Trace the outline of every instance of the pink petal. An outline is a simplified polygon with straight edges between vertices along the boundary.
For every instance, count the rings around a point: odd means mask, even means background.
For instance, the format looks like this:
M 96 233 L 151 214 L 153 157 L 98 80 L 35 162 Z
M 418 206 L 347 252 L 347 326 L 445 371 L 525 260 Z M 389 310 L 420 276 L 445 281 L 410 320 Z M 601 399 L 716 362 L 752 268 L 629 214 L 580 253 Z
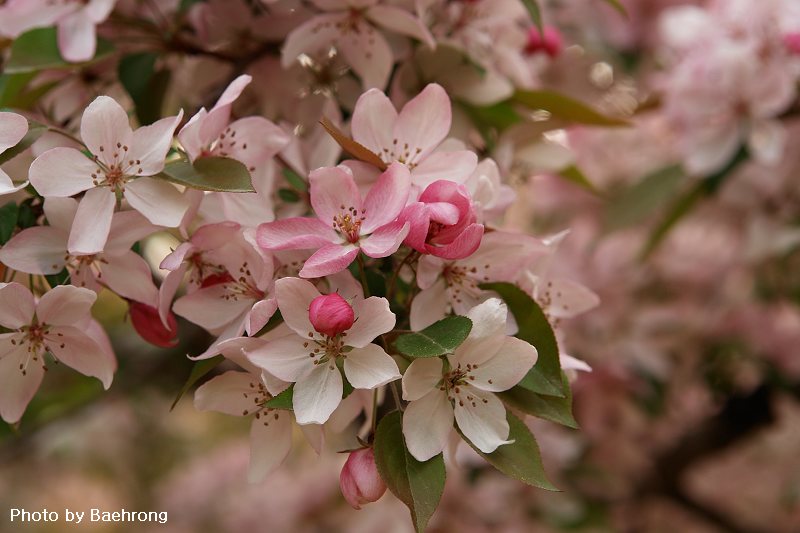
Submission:
M 412 180 L 415 185 L 423 189 L 432 183 L 439 180 L 446 180 L 458 183 L 464 183 L 474 171 L 477 166 L 477 155 L 470 151 L 437 151 L 422 159 L 412 172 Z
M 445 261 L 430 255 L 426 255 L 421 257 L 417 266 L 417 272 L 416 281 L 419 288 L 424 290 L 430 287 L 439 280 L 446 265 Z
M 204 121 L 208 114 L 206 108 L 201 108 L 181 129 L 177 135 L 178 140 L 180 144 L 186 152 L 192 162 L 201 155 L 204 148 L 205 148 L 215 140 L 218 134 L 208 139 L 201 137 L 201 128 Z
M 158 308 L 160 317 L 163 325 L 168 328 L 169 326 L 169 317 L 173 299 L 182 282 L 187 269 L 186 265 L 181 265 L 180 267 L 168 273 L 162 282 L 159 288 Z
M 280 466 L 290 451 L 292 442 L 292 431 L 291 414 L 286 411 L 278 410 L 266 413 L 259 418 L 254 418 L 251 425 L 250 436 L 250 462 L 248 476 L 249 482 L 257 482 L 262 480 Z
M 68 197 L 94 187 L 92 174 L 98 175 L 99 170 L 98 165 L 74 148 L 56 147 L 40 155 L 31 165 L 29 172 L 29 180 L 37 191 L 43 196 Z M 104 179 L 101 173 L 100 179 Z
M 298 56 L 304 53 L 313 56 L 320 52 L 325 52 L 340 34 L 337 24 L 342 23 L 349 17 L 347 13 L 333 13 L 313 17 L 293 30 L 286 39 L 282 48 L 281 63 L 284 68 L 288 68 L 294 63 Z
M 81 138 L 92 153 L 108 166 L 122 161 L 120 157 L 115 158 L 114 154 L 119 152 L 117 145 L 130 147 L 133 139 L 133 132 L 130 126 L 128 116 L 124 109 L 113 99 L 107 96 L 98 96 L 84 111 L 81 123 Z
M 105 256 L 106 263 L 102 268 L 102 272 L 98 280 L 121 297 L 138 302 L 154 308 L 158 305 L 159 292 L 153 282 L 151 269 L 145 260 L 133 251 L 129 251 L 119 256 Z
M 260 347 L 250 350 L 245 350 L 245 355 L 252 364 L 267 371 L 278 378 L 288 382 L 295 382 L 306 376 L 319 365 L 314 365 L 314 361 L 308 354 L 313 350 L 308 348 L 310 338 L 302 338 L 294 334 L 290 334 L 270 341 Z
M 390 46 L 383 35 L 372 26 L 363 20 L 359 20 L 355 28 L 340 36 L 337 41 L 337 46 L 346 61 L 352 69 L 362 80 L 362 86 L 366 89 L 375 88 L 382 89 L 386 87 L 394 60 Z
M 26 119 L 20 115 L 10 112 L 0 112 L 0 153 L 11 147 L 19 143 L 26 134 L 28 130 L 28 123 Z
M 356 348 L 349 352 L 344 361 L 344 371 L 349 382 L 357 389 L 372 389 L 384 385 L 401 377 L 397 364 L 382 348 L 374 344 L 368 344 L 361 348 Z
M 49 226 L 59 229 L 66 236 L 73 223 L 76 214 L 78 209 L 78 201 L 72 198 L 49 197 L 45 199 L 43 209 Z
M 182 120 L 184 110 L 180 110 L 177 116 L 164 118 L 150 125 L 138 128 L 133 134 L 130 149 L 125 156 L 123 161 L 128 175 L 147 176 L 156 174 L 164 170 L 165 159 L 172 142 L 175 130 Z
M 460 215 L 458 207 L 451 203 L 447 202 L 430 202 L 424 204 L 429 213 L 430 219 L 435 222 L 446 225 L 454 225 L 458 222 Z
M 553 278 L 548 280 L 546 290 L 550 298 L 550 303 L 547 310 L 550 316 L 557 318 L 570 318 L 583 313 L 599 305 L 600 300 L 597 294 L 581 284 L 571 280 L 563 278 Z
M 436 42 L 430 32 L 418 17 L 416 17 L 404 9 L 392 6 L 382 5 L 376 5 L 367 9 L 366 16 L 375 23 L 380 25 L 396 33 L 414 38 L 424 43 L 431 48 L 436 48 Z
M 15 184 L 11 179 L 6 172 L 0 169 L 0 196 L 11 194 L 19 191 L 25 188 L 29 183 L 29 181 L 26 181 Z
M 256 335 L 267 323 L 274 314 L 277 309 L 277 301 L 274 297 L 269 299 L 260 301 L 255 304 L 248 316 L 245 331 L 252 336 Z
M 410 188 L 410 174 L 406 166 L 393 161 L 372 187 L 367 195 L 364 203 L 365 219 L 362 224 L 361 233 L 366 234 L 372 233 L 375 229 L 391 222 L 398 217 L 406 204 Z
M 340 240 L 335 232 L 327 225 L 317 218 L 299 217 L 294 217 L 262 224 L 257 228 L 257 241 L 259 246 L 268 250 L 289 250 L 294 249 L 317 248 Z
M 331 226 L 334 222 L 335 217 L 345 214 L 351 214 L 355 217 L 361 216 L 363 209 L 361 196 L 354 181 L 353 177 L 348 168 L 340 166 L 338 167 L 325 167 L 312 171 L 309 176 L 310 186 L 310 197 L 312 206 L 319 219 L 325 224 Z M 351 208 L 355 209 L 355 213 L 351 212 Z
M 471 224 L 452 242 L 443 246 L 437 246 L 427 245 L 428 252 L 436 256 L 446 259 L 459 259 L 467 257 L 476 251 L 480 244 L 484 231 L 483 225 L 479 224 Z
M 231 109 L 234 102 L 252 80 L 252 77 L 248 75 L 240 75 L 230 83 L 224 91 L 212 109 L 208 111 L 199 123 L 199 139 L 202 147 L 206 147 L 218 138 L 228 125 L 230 121 Z
M 16 282 L 0 284 L 0 325 L 13 330 L 19 329 L 21 327 L 30 324 L 34 315 L 35 305 L 33 296 L 27 288 Z
M 449 132 L 451 124 L 451 106 L 449 97 L 443 88 L 437 84 L 429 84 L 421 93 L 407 103 L 400 113 L 394 129 L 394 137 L 398 139 L 400 143 L 408 143 L 412 154 L 418 147 L 421 151 L 415 160 L 420 162 L 441 143 Z
M 110 14 L 114 7 L 117 0 L 91 0 L 84 6 L 88 17 L 96 24 L 105 20 Z
M 184 214 L 189 207 L 189 199 L 183 195 L 171 184 L 167 182 L 145 177 L 134 180 L 126 185 L 124 193 L 125 198 L 131 206 L 138 211 L 154 224 L 167 227 L 176 227 L 180 224 Z
M 106 390 L 110 387 L 116 367 L 116 361 L 91 338 L 79 329 L 71 326 L 58 326 L 51 329 L 46 337 L 48 348 L 60 362 L 85 375 L 98 378 Z
M 97 298 L 97 294 L 88 289 L 75 287 L 70 285 L 60 285 L 46 292 L 39 301 L 36 308 L 36 315 L 41 323 L 56 326 L 65 326 L 72 325 L 90 318 L 90 311 Z
M 103 252 L 109 233 L 116 201 L 114 193 L 107 187 L 95 187 L 86 192 L 79 204 L 73 223 L 68 242 L 68 250 L 71 255 L 89 255 Z
M 257 377 L 247 372 L 232 370 L 214 377 L 199 387 L 194 394 L 194 407 L 201 411 L 214 411 L 234 416 L 243 416 L 243 412 L 248 414 L 254 410 L 254 392 L 260 383 Z
M 351 128 L 353 139 L 382 157 L 388 157 L 383 154 L 383 149 L 392 150 L 393 146 L 392 139 L 393 127 L 398 115 L 389 98 L 381 91 L 377 89 L 370 89 L 361 95 L 357 101 L 352 115 Z
M 143 215 L 136 211 L 124 211 L 113 214 L 108 240 L 105 247 L 106 254 L 119 255 L 129 250 L 135 243 L 144 238 L 159 230 L 160 228 L 150 223 Z
M 216 330 L 229 324 L 234 321 L 241 315 L 249 310 L 253 303 L 251 299 L 240 298 L 238 299 L 230 298 L 227 284 L 222 284 L 200 289 L 178 299 L 173 306 L 173 312 L 210 331 Z
M 226 134 L 225 155 L 241 161 L 249 167 L 257 167 L 263 165 L 287 145 L 291 137 L 279 127 L 267 119 L 257 116 L 253 116 L 239 119 L 229 125 L 230 132 Z M 232 138 L 235 144 L 229 144 Z
M 361 248 L 365 254 L 371 257 L 376 258 L 386 257 L 396 252 L 408 234 L 410 229 L 410 224 L 401 220 L 397 220 L 389 224 L 380 227 L 368 237 L 360 242 Z
M 426 253 L 426 241 L 430 225 L 430 214 L 425 204 L 418 201 L 407 206 L 400 215 L 400 220 L 407 222 L 409 225 L 409 231 L 405 239 L 405 244 L 419 252 Z
M 300 277 L 307 278 L 314 278 L 321 277 L 337 273 L 347 268 L 355 259 L 359 252 L 359 248 L 352 244 L 330 244 L 321 248 L 317 251 L 307 260 L 299 273 Z
M 354 301 L 353 306 L 356 318 L 354 325 L 348 330 L 344 341 L 347 346 L 361 348 L 366 346 L 379 336 L 390 331 L 394 326 L 396 322 L 395 314 L 390 311 L 388 300 L 378 297 L 371 297 L 366 299 Z
M 51 275 L 60 272 L 64 267 L 65 261 L 67 234 L 63 231 L 50 226 L 28 228 L 15 235 L 7 244 L 0 249 L 0 261 L 9 267 L 26 273 Z
M 11 337 L 16 334 L 0 335 L 0 416 L 8 423 L 13 424 L 20 420 L 26 408 L 38 389 L 44 376 L 44 368 L 40 357 L 36 360 L 32 360 L 26 348 L 20 345 L 14 346 L 10 344 Z M 23 365 L 25 370 L 24 375 L 19 366 Z
M 293 406 L 297 424 L 321 424 L 325 423 L 341 401 L 343 389 L 343 380 L 339 370 L 331 360 L 326 364 L 316 365 L 311 373 L 296 382 L 293 394 Z
M 96 48 L 96 38 L 94 22 L 89 18 L 83 10 L 78 11 L 59 20 L 58 25 L 58 42 L 59 50 L 63 58 L 70 62 L 78 62 L 87 61 L 94 56 Z
M 289 327 L 302 338 L 308 338 L 308 334 L 312 333 L 312 338 L 322 338 L 315 330 L 309 319 L 309 306 L 314 299 L 321 295 L 313 284 L 305 280 L 290 277 L 280 279 L 275 282 L 275 292 L 282 317 Z
M 445 281 L 442 278 L 429 288 L 421 290 L 415 297 L 411 304 L 410 317 L 410 326 L 412 330 L 417 331 L 421 330 L 444 318 L 448 312 L 448 301 Z

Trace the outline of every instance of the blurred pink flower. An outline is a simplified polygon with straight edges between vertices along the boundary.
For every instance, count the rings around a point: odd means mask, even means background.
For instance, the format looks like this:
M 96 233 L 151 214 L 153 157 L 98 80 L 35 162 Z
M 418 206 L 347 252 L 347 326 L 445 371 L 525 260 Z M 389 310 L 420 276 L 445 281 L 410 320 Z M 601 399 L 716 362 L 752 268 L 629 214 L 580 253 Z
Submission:
M 15 113 L 7 112 L 0 112 L 0 154 L 19 143 L 25 136 L 28 130 L 28 121 L 23 117 Z M 0 196 L 16 192 L 26 187 L 29 181 L 25 181 L 15 186 L 10 177 L 0 168 Z
M 363 504 L 374 502 L 381 498 L 386 491 L 386 485 L 379 474 L 375 462 L 374 452 L 372 448 L 365 448 L 350 453 L 346 462 L 341 471 L 340 478 L 340 486 L 342 494 L 350 505 L 355 509 L 360 509 Z

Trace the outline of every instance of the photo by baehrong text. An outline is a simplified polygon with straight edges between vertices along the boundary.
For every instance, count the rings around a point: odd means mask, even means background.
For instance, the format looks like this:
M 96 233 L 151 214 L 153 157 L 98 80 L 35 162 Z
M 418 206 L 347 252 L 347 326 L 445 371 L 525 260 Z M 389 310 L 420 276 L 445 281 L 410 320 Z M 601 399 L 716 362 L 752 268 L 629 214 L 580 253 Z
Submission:
M 93 507 L 88 510 L 72 510 L 67 508 L 62 512 L 55 511 L 44 508 L 40 510 L 32 511 L 22 508 L 10 508 L 9 513 L 10 522 L 30 523 L 49 522 L 60 522 L 79 524 L 86 522 L 157 522 L 164 525 L 168 520 L 168 513 L 164 511 L 131 511 L 124 509 L 113 511 L 107 511 Z

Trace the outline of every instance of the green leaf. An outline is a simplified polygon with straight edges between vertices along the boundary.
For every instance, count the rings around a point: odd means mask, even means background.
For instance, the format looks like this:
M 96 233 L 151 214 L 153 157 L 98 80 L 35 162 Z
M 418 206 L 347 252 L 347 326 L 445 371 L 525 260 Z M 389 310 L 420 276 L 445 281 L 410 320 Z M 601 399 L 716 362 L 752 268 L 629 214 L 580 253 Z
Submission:
M 308 190 L 308 183 L 298 174 L 292 170 L 288 168 L 283 168 L 282 173 L 287 182 L 295 189 L 299 191 L 304 192 Z
M 526 414 L 545 419 L 568 427 L 578 429 L 578 424 L 572 413 L 572 397 L 566 377 L 563 375 L 564 387 L 567 391 L 567 396 L 563 398 L 538 394 L 522 387 L 516 386 L 509 390 L 498 394 L 505 404 Z
M 537 28 L 542 35 L 543 33 L 543 25 L 541 13 L 541 9 L 539 5 L 537 0 L 521 0 L 527 10 L 530 16 L 532 21 Z
M 512 443 L 499 446 L 494 452 L 487 454 L 478 449 L 462 435 L 465 441 L 469 443 L 477 453 L 498 470 L 506 475 L 529 485 L 552 491 L 559 491 L 548 479 L 544 470 L 537 442 L 527 426 L 509 411 L 507 417 L 510 429 L 508 440 L 514 441 Z
M 0 164 L 3 164 L 9 161 L 30 147 L 39 137 L 46 132 L 48 128 L 40 123 L 28 120 L 28 130 L 25 136 L 14 146 L 6 150 L 0 154 Z
M 44 275 L 52 289 L 60 285 L 65 285 L 70 279 L 70 274 L 66 268 L 64 268 L 56 274 L 48 275 Z
M 472 328 L 472 323 L 469 318 L 462 316 L 449 316 L 418 332 L 400 335 L 395 342 L 395 346 L 402 354 L 415 358 L 437 357 L 451 353 L 466 339 Z
M 35 226 L 37 223 L 38 214 L 31 204 L 33 199 L 28 199 L 19 205 L 17 224 L 18 228 L 23 229 Z
M 21 107 L 17 103 L 21 93 L 28 83 L 32 80 L 36 73 L 34 72 L 28 72 L 30 73 L 9 74 L 0 75 L 0 108 L 7 107 Z
M 163 102 L 171 76 L 168 70 L 155 70 L 155 66 L 158 55 L 149 51 L 124 56 L 118 65 L 118 74 L 120 81 L 130 95 L 135 105 L 136 116 L 140 124 L 145 125 L 150 124 L 161 118 Z
M 524 388 L 537 393 L 564 398 L 568 395 L 563 383 L 557 342 L 551 326 L 541 308 L 530 296 L 514 285 L 509 283 L 500 282 L 479 285 L 482 289 L 496 292 L 506 303 L 516 320 L 519 330 L 516 336 L 536 347 L 538 354 L 538 359 L 535 365 L 522 380 L 518 385 Z
M 658 170 L 646 176 L 636 184 L 628 188 L 607 203 L 604 215 L 604 229 L 609 232 L 637 225 L 643 222 L 667 201 L 674 196 L 684 177 L 684 173 L 680 166 L 669 166 Z
M 17 225 L 19 209 L 17 204 L 12 201 L 0 207 L 0 245 L 5 245 L 10 239 Z
M 297 203 L 300 199 L 299 194 L 295 191 L 291 189 L 285 188 L 281 188 L 277 191 L 280 199 L 286 202 L 291 203 Z
M 294 383 L 286 389 L 266 402 L 264 405 L 270 408 L 289 410 L 293 410 L 293 391 Z
M 81 63 L 70 63 L 63 59 L 59 51 L 57 43 L 57 31 L 55 27 L 31 29 L 15 39 L 12 44 L 9 58 L 5 66 L 5 73 L 10 74 L 22 73 L 57 68 L 69 68 L 94 62 L 110 54 L 113 50 L 111 43 L 101 38 L 98 39 L 96 54 L 91 60 Z
M 400 412 L 395 411 L 383 417 L 379 424 L 375 435 L 374 446 L 375 460 L 379 473 L 391 492 L 409 508 L 416 532 L 424 531 L 440 500 L 444 489 L 446 474 L 442 453 L 424 462 L 417 461 L 407 450 L 402 433 L 402 417 Z
M 186 186 L 202 190 L 224 192 L 255 192 L 252 183 L 250 174 L 245 165 L 233 159 L 221 157 L 201 157 L 193 164 L 184 160 L 168 163 L 163 172 L 155 176 L 164 179 Z
M 601 126 L 629 126 L 628 122 L 624 120 L 607 116 L 602 114 L 581 102 L 558 92 L 547 90 L 519 90 L 513 95 L 513 100 L 534 110 L 544 110 L 548 112 L 554 117 L 573 123 Z
M 575 184 L 595 194 L 600 194 L 596 187 L 592 184 L 581 170 L 576 165 L 572 165 L 559 172 L 559 175 L 566 180 Z
M 621 14 L 627 18 L 629 17 L 628 13 L 626 9 L 620 0 L 604 0 L 605 2 Z
M 225 360 L 224 356 L 220 355 L 213 356 L 214 357 L 196 362 L 193 367 L 187 379 L 171 406 L 169 410 L 173 410 L 185 393 L 196 383 L 203 377 Z

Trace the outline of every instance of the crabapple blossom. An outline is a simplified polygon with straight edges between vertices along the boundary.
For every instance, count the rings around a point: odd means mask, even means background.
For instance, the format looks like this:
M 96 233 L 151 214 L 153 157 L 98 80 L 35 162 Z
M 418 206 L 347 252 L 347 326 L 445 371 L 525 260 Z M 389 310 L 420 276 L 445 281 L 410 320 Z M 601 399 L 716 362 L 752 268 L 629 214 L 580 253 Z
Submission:
M 13 423 L 18 422 L 41 383 L 46 369 L 44 354 L 49 353 L 58 361 L 88 376 L 97 377 L 106 389 L 110 386 L 116 367 L 116 361 L 106 340 L 96 338 L 96 327 L 89 312 L 96 299 L 96 294 L 87 289 L 70 286 L 58 286 L 47 292 L 37 301 L 28 289 L 18 282 L 0 284 L 0 325 L 12 331 L 0 335 L 0 415 L 6 422 Z
M 375 462 L 374 452 L 372 448 L 365 448 L 350 453 L 341 471 L 340 478 L 340 489 L 347 502 L 355 509 L 360 509 L 363 504 L 376 501 L 382 497 L 386 490 L 386 485 L 379 474 Z
M 312 321 L 309 310 L 313 301 L 321 296 L 317 289 L 310 282 L 297 278 L 283 278 L 275 282 L 275 290 L 282 317 L 293 333 L 271 341 L 262 346 L 246 353 L 251 362 L 283 380 L 294 383 L 293 406 L 298 424 L 325 423 L 342 400 L 343 382 L 339 364 L 349 382 L 355 389 L 373 389 L 401 377 L 396 363 L 380 346 L 371 343 L 375 338 L 391 330 L 395 323 L 395 315 L 390 311 L 387 299 L 375 297 L 354 300 L 351 306 L 354 319 L 351 327 L 332 336 L 320 332 Z M 318 315 L 315 321 L 320 324 Z
M 530 28 L 528 34 L 528 41 L 525 48 L 525 53 L 532 54 L 542 52 L 552 58 L 556 57 L 560 54 L 563 47 L 563 39 L 558 29 L 552 26 L 545 26 L 542 31 L 535 27 Z
M 263 224 L 258 227 L 257 242 L 264 250 L 284 250 L 314 248 L 319 248 L 305 263 L 299 276 L 309 278 L 326 276 L 344 270 L 362 251 L 369 257 L 379 258 L 388 256 L 396 252 L 409 230 L 409 223 L 396 219 L 406 204 L 410 187 L 409 172 L 402 164 L 391 164 L 363 199 L 357 187 L 350 169 L 344 166 L 317 169 L 310 174 L 310 199 L 317 218 L 303 217 L 289 218 Z
M 15 113 L 7 112 L 0 112 L 0 154 L 19 143 L 24 137 L 28 131 L 28 121 L 23 117 Z M 0 196 L 16 192 L 24 188 L 29 183 L 26 181 L 15 186 L 10 177 L 0 168 Z
M 403 415 L 403 434 L 410 453 L 419 461 L 426 461 L 441 452 L 446 446 L 452 430 L 454 420 L 462 434 L 483 453 L 490 453 L 508 442 L 509 431 L 504 404 L 493 393 L 508 390 L 519 382 L 536 362 L 538 356 L 536 348 L 524 341 L 506 335 L 507 308 L 501 300 L 492 298 L 472 308 L 467 315 L 473 325 L 469 337 L 446 358 L 422 358 L 414 360 L 403 375 L 403 398 L 410 402 Z
M 173 134 L 183 115 L 182 111 L 176 116 L 162 119 L 151 125 L 132 130 L 125 110 L 109 96 L 99 96 L 86 108 L 81 121 L 81 136 L 92 157 L 87 156 L 75 148 L 61 147 L 52 148 L 38 157 L 31 166 L 29 180 L 43 197 L 70 197 L 85 191 L 74 219 L 68 245 L 68 252 L 76 254 L 94 254 L 102 251 L 106 242 L 118 196 L 122 195 L 130 206 L 141 213 L 154 224 L 170 227 L 178 226 L 188 206 L 186 198 L 170 183 L 150 177 L 162 171 Z

